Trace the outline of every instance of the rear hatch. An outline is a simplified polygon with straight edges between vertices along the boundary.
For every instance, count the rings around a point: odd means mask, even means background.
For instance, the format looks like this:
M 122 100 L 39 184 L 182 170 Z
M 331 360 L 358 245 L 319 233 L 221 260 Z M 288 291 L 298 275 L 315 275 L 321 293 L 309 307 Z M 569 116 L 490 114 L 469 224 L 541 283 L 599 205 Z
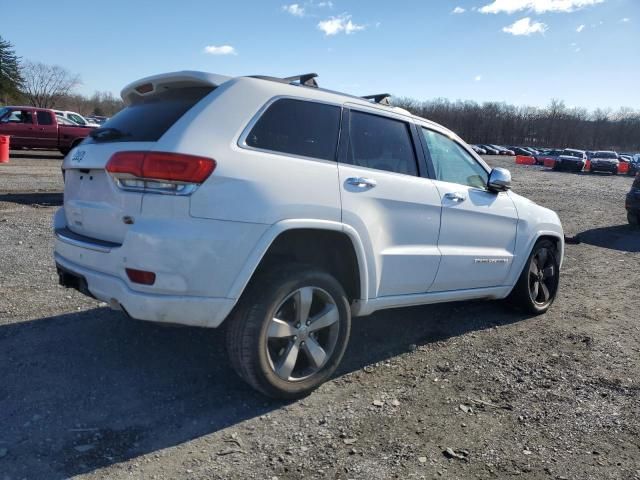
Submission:
M 90 136 L 66 157 L 63 164 L 65 184 L 64 207 L 69 229 L 77 234 L 100 240 L 118 243 L 123 242 L 128 226 L 123 219 L 135 216 L 140 214 L 144 192 L 123 190 L 105 168 L 112 156 L 119 152 L 147 152 L 154 151 L 159 140 L 184 114 L 217 87 L 226 77 L 195 72 L 179 72 L 140 80 L 124 89 L 121 95 L 128 105 L 99 128 L 92 131 Z

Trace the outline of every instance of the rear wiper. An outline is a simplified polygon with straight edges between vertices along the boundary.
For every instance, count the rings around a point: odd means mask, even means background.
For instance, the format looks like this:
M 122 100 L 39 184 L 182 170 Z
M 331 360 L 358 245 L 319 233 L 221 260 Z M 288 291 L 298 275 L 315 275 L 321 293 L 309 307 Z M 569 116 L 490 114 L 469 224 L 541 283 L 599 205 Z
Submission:
M 98 128 L 91 131 L 89 135 L 96 140 L 110 140 L 124 137 L 132 135 L 130 133 L 126 133 L 116 128 L 106 127 L 108 128 Z

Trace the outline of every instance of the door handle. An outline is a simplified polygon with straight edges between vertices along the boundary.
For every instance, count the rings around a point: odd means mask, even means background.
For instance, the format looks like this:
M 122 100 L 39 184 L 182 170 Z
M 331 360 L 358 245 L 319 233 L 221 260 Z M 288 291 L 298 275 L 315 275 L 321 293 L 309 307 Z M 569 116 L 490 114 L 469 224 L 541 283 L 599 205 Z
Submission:
M 466 196 L 464 194 L 457 192 L 449 192 L 444 195 L 444 199 L 459 203 L 464 201 L 466 200 Z
M 372 188 L 376 186 L 377 182 L 373 179 L 366 178 L 360 177 L 349 177 L 346 181 L 347 184 L 363 189 L 368 188 Z

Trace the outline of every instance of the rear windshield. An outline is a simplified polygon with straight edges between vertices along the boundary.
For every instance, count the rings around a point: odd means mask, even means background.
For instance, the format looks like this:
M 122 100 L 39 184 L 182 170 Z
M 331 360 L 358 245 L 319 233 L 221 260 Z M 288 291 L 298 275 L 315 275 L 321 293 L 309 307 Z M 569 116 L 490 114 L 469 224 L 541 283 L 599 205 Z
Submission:
M 191 108 L 214 89 L 214 87 L 192 87 L 175 90 L 171 90 L 148 97 L 143 97 L 128 106 L 112 117 L 99 128 L 93 131 L 85 143 L 148 141 L 156 141 Z M 106 132 L 103 136 L 100 131 Z
M 593 157 L 596 158 L 613 159 L 617 159 L 617 156 L 615 152 L 605 151 L 599 151 L 601 152 L 596 152 Z

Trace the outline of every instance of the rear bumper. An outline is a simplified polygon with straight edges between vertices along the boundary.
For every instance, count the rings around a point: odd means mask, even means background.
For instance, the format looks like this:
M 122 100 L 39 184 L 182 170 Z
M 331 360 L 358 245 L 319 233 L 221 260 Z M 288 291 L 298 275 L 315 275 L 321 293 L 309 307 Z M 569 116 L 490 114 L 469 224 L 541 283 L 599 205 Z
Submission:
M 114 308 L 122 308 L 135 319 L 209 327 L 218 327 L 232 309 L 240 294 L 234 286 L 244 274 L 245 263 L 266 229 L 266 225 L 192 218 L 139 218 L 130 226 L 121 244 L 101 241 L 75 234 L 69 230 L 64 209 L 59 209 L 54 218 L 55 244 L 55 259 L 60 271 L 62 283 L 105 302 Z M 127 268 L 155 272 L 155 281 L 151 286 L 132 282 L 125 273 Z
M 108 303 L 111 308 L 124 310 L 134 319 L 206 327 L 218 327 L 232 310 L 236 300 L 223 298 L 198 297 L 182 295 L 149 294 L 133 291 L 119 278 L 86 268 L 69 261 L 56 253 L 55 260 L 61 280 L 64 286 L 77 289 L 83 293 Z

